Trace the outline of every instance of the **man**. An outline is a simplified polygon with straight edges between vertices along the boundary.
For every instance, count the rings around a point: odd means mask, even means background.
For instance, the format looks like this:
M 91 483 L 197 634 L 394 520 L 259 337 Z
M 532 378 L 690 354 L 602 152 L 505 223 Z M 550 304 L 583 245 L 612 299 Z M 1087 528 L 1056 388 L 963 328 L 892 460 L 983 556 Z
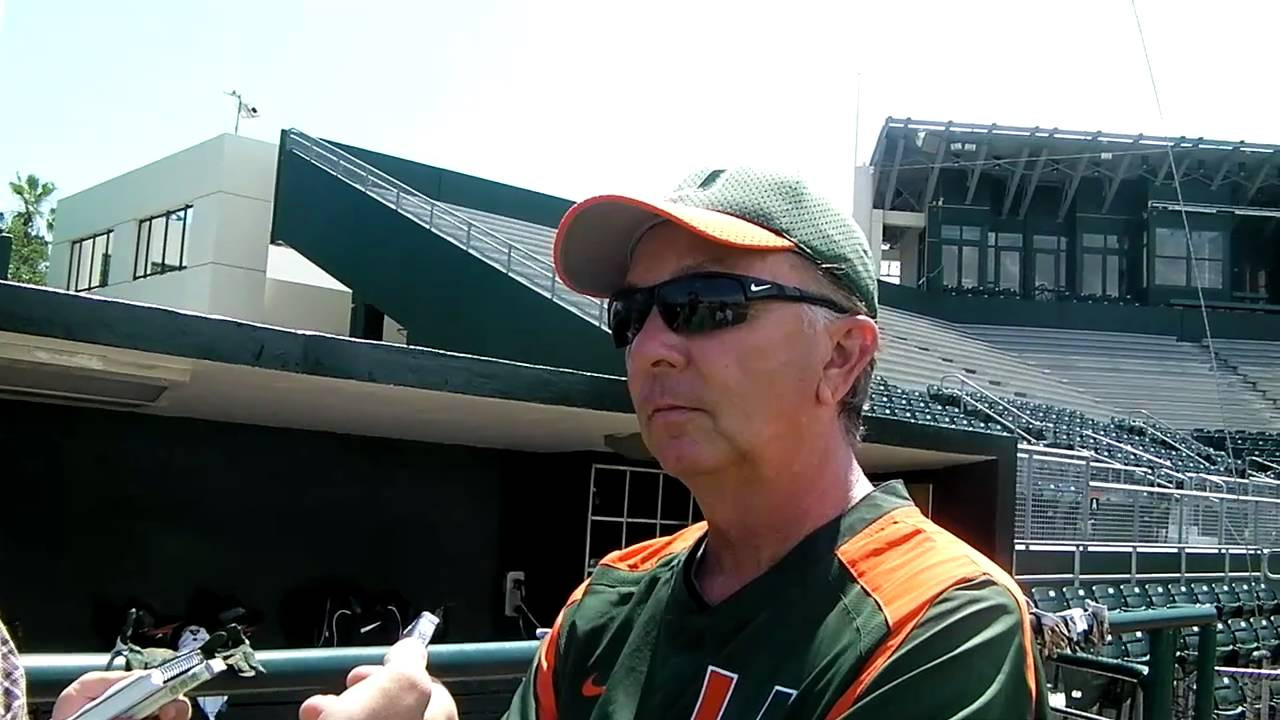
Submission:
M 567 285 L 587 295 L 610 298 L 609 319 L 614 342 L 626 351 L 628 382 L 644 440 L 663 468 L 689 486 L 707 520 L 681 532 L 610 554 L 572 596 L 545 641 L 507 716 L 514 719 L 641 718 L 1025 718 L 1046 716 L 1025 602 L 1015 583 L 993 563 L 923 517 L 898 481 L 873 489 L 854 456 L 879 339 L 875 323 L 877 274 L 867 242 L 853 222 L 795 178 L 743 168 L 694 172 L 662 203 L 608 195 L 581 202 L 567 213 L 556 236 L 556 270 Z
M 797 179 L 745 169 L 694 172 L 662 203 L 604 195 L 576 204 L 561 221 L 554 248 L 557 271 L 566 284 L 587 295 L 610 298 L 609 321 L 613 339 L 626 353 L 628 383 L 644 440 L 664 469 L 689 486 L 707 520 L 676 534 L 611 553 L 572 595 L 545 639 L 507 715 L 510 720 L 808 718 L 980 720 L 1047 717 L 1026 607 L 1016 584 L 993 563 L 923 517 L 898 481 L 873 488 L 854 457 L 878 345 L 876 275 L 868 245 L 857 226 Z M 432 709 L 448 697 L 416 661 L 395 667 L 355 670 L 344 695 L 312 698 L 302 709 L 301 720 L 417 720 L 455 717 Z

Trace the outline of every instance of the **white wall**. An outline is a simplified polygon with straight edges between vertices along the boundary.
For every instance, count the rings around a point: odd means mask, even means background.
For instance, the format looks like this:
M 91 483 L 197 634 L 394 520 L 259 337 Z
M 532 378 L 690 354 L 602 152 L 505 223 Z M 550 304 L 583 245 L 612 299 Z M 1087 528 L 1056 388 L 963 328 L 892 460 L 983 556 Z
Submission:
M 343 291 L 349 295 L 349 289 L 344 285 L 292 248 L 282 245 L 269 245 L 267 252 L 267 273 L 268 277 L 289 282 L 313 285 Z
M 95 291 L 94 294 L 196 312 L 207 313 L 211 288 L 213 283 L 213 267 L 205 266 L 157 275 L 130 282 L 117 283 Z M 113 275 L 116 268 L 113 257 Z
M 315 331 L 338 335 L 348 335 L 351 307 L 351 295 L 349 291 L 292 282 L 268 276 L 265 286 L 265 322 L 270 325 Z
M 60 200 L 47 282 L 54 287 L 66 288 L 72 241 L 107 230 L 113 231 L 111 264 L 107 287 L 93 292 L 109 296 L 256 321 L 262 320 L 266 265 L 277 151 L 274 144 L 224 134 Z M 133 280 L 139 220 L 191 204 L 192 208 L 186 241 L 186 266 L 184 270 Z

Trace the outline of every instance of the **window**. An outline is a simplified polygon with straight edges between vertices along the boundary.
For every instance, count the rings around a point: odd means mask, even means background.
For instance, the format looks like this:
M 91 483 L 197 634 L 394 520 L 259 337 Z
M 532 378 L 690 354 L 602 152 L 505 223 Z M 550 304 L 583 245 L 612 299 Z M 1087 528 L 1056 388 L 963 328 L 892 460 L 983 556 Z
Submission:
M 879 279 L 893 284 L 901 284 L 901 260 L 880 260 L 880 270 Z
M 139 220 L 134 273 L 135 279 L 182 269 L 186 266 L 188 226 L 190 225 L 193 209 L 190 205 L 158 215 Z
M 66 288 L 77 292 L 90 290 L 105 286 L 108 282 L 110 262 L 114 235 L 113 230 L 70 242 L 70 255 Z
M 980 284 L 979 267 L 979 257 L 981 238 L 981 228 L 977 226 L 941 225 L 940 232 L 943 244 L 941 249 L 943 284 L 948 287 L 975 287 Z
M 1034 281 L 1036 289 L 1067 290 L 1066 272 L 1069 241 L 1067 237 L 1052 235 L 1034 235 L 1033 240 L 1035 275 Z
M 1123 237 L 1113 234 L 1083 233 L 1081 237 L 1081 293 L 1088 295 L 1101 295 L 1115 297 L 1120 297 L 1123 293 L 1120 285 L 1124 275 L 1123 268 L 1127 243 Z
M 1018 233 L 988 232 L 985 284 L 1020 292 L 1021 282 L 1022 235 Z
M 608 465 L 593 465 L 589 495 L 589 515 L 587 528 L 585 574 L 589 574 L 606 554 L 637 542 L 671 534 L 703 518 L 701 513 L 688 490 L 681 482 L 659 470 L 645 468 Z
M 1221 289 L 1223 285 L 1223 264 L 1225 249 L 1225 234 L 1221 231 L 1191 231 L 1190 254 L 1186 232 L 1180 228 L 1159 228 L 1155 229 L 1154 281 L 1156 285 L 1191 287 L 1199 286 L 1212 289 Z

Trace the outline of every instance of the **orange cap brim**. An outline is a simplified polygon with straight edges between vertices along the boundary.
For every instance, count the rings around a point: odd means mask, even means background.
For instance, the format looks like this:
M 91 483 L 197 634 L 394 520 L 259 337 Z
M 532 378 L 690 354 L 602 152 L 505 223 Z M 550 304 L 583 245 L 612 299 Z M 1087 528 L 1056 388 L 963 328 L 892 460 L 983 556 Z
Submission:
M 795 249 L 794 243 L 778 233 L 740 218 L 716 211 L 674 203 L 646 201 L 620 195 L 603 195 L 590 198 L 574 205 L 561 220 L 556 234 L 553 253 L 557 274 L 567 286 L 584 295 L 606 298 L 624 286 L 633 245 L 644 231 L 658 221 L 670 221 L 712 242 L 737 248 L 778 251 Z

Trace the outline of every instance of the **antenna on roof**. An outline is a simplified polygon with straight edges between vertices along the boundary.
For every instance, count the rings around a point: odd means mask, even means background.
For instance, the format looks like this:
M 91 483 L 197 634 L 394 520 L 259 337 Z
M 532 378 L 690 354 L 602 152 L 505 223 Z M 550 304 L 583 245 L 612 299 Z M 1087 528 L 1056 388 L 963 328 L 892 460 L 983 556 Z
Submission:
M 238 135 L 239 124 L 241 118 L 250 119 L 255 118 L 259 116 L 259 112 L 256 107 L 245 102 L 241 95 L 235 90 L 223 93 L 236 99 L 237 103 L 237 108 L 234 129 L 234 133 Z

